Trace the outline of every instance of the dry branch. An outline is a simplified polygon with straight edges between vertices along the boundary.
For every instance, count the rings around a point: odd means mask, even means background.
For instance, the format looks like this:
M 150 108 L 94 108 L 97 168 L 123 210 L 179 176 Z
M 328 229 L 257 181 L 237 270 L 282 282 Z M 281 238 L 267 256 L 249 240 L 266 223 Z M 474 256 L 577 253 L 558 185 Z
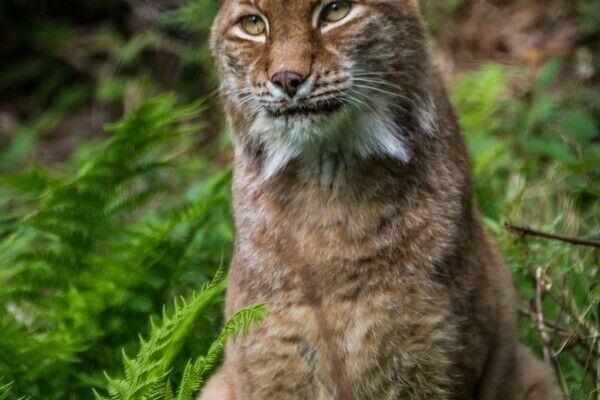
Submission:
M 505 229 L 510 232 L 518 234 L 522 236 L 531 236 L 554 240 L 576 245 L 587 246 L 591 247 L 600 248 L 600 240 L 587 239 L 577 238 L 560 235 L 553 234 L 540 231 L 527 227 L 522 227 L 514 225 L 510 223 L 505 223 Z

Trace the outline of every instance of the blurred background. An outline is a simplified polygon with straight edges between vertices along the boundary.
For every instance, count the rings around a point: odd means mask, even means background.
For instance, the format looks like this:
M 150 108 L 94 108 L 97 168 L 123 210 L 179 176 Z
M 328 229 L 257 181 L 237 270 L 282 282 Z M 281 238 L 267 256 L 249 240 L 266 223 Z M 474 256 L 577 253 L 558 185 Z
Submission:
M 142 390 L 125 395 L 105 378 L 104 371 L 131 388 L 135 375 L 144 383 L 161 374 L 178 383 L 188 361 L 205 353 L 222 327 L 220 293 L 180 318 L 177 334 L 167 340 L 169 351 L 151 356 L 163 363 L 154 369 L 123 372 L 121 348 L 131 356 L 142 353 L 137 335 L 153 336 L 148 318 L 165 322 L 178 296 L 193 300 L 193 293 L 215 275 L 219 265 L 228 265 L 233 239 L 229 190 L 231 153 L 230 140 L 214 93 L 218 85 L 206 40 L 216 9 L 215 0 L 0 0 L 0 399 L 27 396 L 33 399 L 86 399 L 112 388 L 111 398 L 143 398 Z M 471 152 L 476 195 L 489 233 L 494 236 L 514 274 L 519 293 L 520 326 L 523 339 L 551 366 L 569 399 L 596 399 L 600 394 L 600 254 L 597 248 L 509 232 L 506 223 L 597 243 L 600 236 L 600 2 L 596 0 L 422 0 L 422 7 L 431 32 L 431 50 L 448 87 Z

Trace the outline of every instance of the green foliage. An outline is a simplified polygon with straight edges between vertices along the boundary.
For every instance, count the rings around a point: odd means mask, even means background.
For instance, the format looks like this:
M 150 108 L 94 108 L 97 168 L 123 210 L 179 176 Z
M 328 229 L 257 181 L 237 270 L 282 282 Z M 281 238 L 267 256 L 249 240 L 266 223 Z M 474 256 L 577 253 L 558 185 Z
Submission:
M 576 2 L 577 10 L 579 14 L 581 21 L 582 27 L 588 32 L 594 34 L 600 34 L 600 5 L 597 1 L 589 0 L 577 0 Z
M 8 140 L 3 134 L 3 125 L 0 119 L 0 172 L 9 172 L 25 165 L 37 156 L 38 145 L 58 132 L 68 136 L 74 143 L 67 146 L 83 143 L 97 135 L 97 120 L 104 121 L 116 120 L 133 109 L 141 100 L 166 91 L 176 92 L 178 97 L 187 102 L 206 96 L 217 87 L 207 43 L 208 34 L 216 8 L 215 0 L 195 0 L 176 2 L 131 2 L 134 6 L 130 11 L 123 0 L 76 0 L 46 4 L 31 4 L 18 0 L 3 0 L 0 4 L 0 24 L 4 38 L 0 58 L 0 105 L 7 105 L 15 119 L 10 122 Z M 209 115 L 209 119 L 216 123 L 216 119 Z M 0 118 L 4 109 L 0 106 Z
M 162 324 L 156 327 L 153 323 L 149 339 L 145 341 L 141 339 L 141 347 L 136 358 L 131 360 L 124 353 L 123 358 L 125 373 L 125 380 L 116 380 L 109 378 L 108 390 L 110 395 L 110 399 L 116 400 L 157 399 L 175 399 L 171 387 L 169 379 L 173 358 L 178 353 L 182 337 L 188 334 L 193 327 L 192 323 L 196 318 L 198 313 L 205 309 L 211 300 L 220 291 L 219 280 L 222 274 L 218 273 L 216 278 L 202 290 L 198 296 L 193 296 L 189 303 L 182 299 L 180 304 L 176 303 L 173 315 L 169 316 L 164 311 Z M 264 317 L 266 310 L 264 305 L 260 304 L 242 310 L 235 314 L 225 326 L 222 332 L 213 343 L 205 357 L 200 357 L 193 363 L 189 359 L 183 372 L 177 395 L 177 400 L 190 400 L 202 384 L 202 378 L 209 370 L 213 368 L 219 357 L 229 336 L 235 337 L 240 332 L 246 333 L 251 326 L 261 321 Z M 96 399 L 106 399 L 101 396 L 96 393 Z
M 8 397 L 11 391 L 14 382 L 11 382 L 6 384 L 2 384 L 2 379 L 0 379 L 0 400 L 4 400 L 8 399 Z M 29 398 L 22 397 L 18 399 L 21 400 L 28 400 Z
M 527 342 L 541 353 L 544 348 L 553 356 L 553 364 L 570 399 L 591 400 L 596 386 L 595 366 L 598 362 L 597 344 L 600 322 L 598 287 L 600 286 L 599 252 L 592 249 L 567 245 L 562 242 L 516 236 L 502 228 L 503 222 L 508 222 L 577 237 L 593 236 L 600 225 L 600 149 L 598 125 L 600 110 L 576 97 L 562 97 L 553 93 L 553 88 L 564 63 L 558 59 L 552 61 L 536 75 L 523 82 L 522 71 L 494 65 L 485 66 L 478 71 L 462 75 L 454 84 L 452 94 L 472 157 L 476 195 L 488 229 L 499 240 L 504 256 L 514 272 L 519 291 L 522 315 L 521 328 Z M 535 316 L 536 282 L 543 286 L 542 303 L 547 342 L 540 333 Z M 509 92 L 511 87 L 527 88 L 518 94 Z M 538 269 L 542 275 L 540 280 L 535 280 Z
M 188 362 L 179 386 L 176 399 L 179 400 L 187 400 L 191 399 L 193 394 L 199 389 L 203 382 L 203 378 L 207 372 L 213 368 L 217 362 L 219 357 L 223 350 L 228 338 L 233 337 L 234 341 L 239 333 L 246 334 L 251 326 L 256 324 L 263 320 L 266 314 L 266 309 L 264 304 L 258 304 L 253 306 L 243 309 L 234 314 L 225 326 L 218 338 L 214 341 L 205 357 L 198 358 L 194 363 Z
M 0 386 L 0 400 L 4 400 L 7 399 L 9 393 L 12 387 L 13 383 L 10 383 Z
M 185 150 L 198 135 L 198 125 L 189 121 L 198 117 L 199 105 L 176 107 L 172 96 L 146 101 L 124 121 L 109 127 L 113 137 L 90 153 L 73 171 L 60 176 L 37 167 L 26 173 L 3 177 L 2 197 L 16 200 L 6 208 L 6 218 L 0 229 L 0 301 L 3 306 L 0 318 L 0 375 L 15 381 L 15 392 L 43 398 L 85 398 L 90 386 L 103 387 L 102 371 L 115 369 L 118 358 L 117 348 L 133 349 L 135 341 L 130 332 L 143 332 L 148 314 L 157 314 L 169 297 L 190 292 L 215 271 L 221 252 L 229 253 L 232 235 L 229 219 L 229 172 L 211 172 L 205 165 L 188 177 Z M 195 334 L 192 347 L 195 352 L 209 346 L 211 329 Z M 218 313 L 212 302 L 201 325 L 212 326 Z M 183 369 L 186 361 L 180 360 L 176 367 Z M 180 195 L 165 199 L 169 191 Z M 184 178 L 186 182 L 181 188 L 176 181 Z M 191 175 L 195 175 L 193 185 L 188 186 Z M 177 179 L 172 178 L 173 170 L 179 171 Z

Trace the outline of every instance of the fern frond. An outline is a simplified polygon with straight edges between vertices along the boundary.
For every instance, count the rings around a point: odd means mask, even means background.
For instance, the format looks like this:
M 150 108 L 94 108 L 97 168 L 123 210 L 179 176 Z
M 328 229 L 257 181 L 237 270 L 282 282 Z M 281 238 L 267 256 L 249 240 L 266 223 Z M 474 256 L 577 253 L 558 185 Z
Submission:
M 115 400 L 158 399 L 166 396 L 167 386 L 166 380 L 170 372 L 170 366 L 173 358 L 177 352 L 180 340 L 191 328 L 191 324 L 199 314 L 223 288 L 221 281 L 213 280 L 197 295 L 192 296 L 190 301 L 175 301 L 173 311 L 170 315 L 164 310 L 161 325 L 156 325 L 151 319 L 151 326 L 150 337 L 146 340 L 140 339 L 140 349 L 136 358 L 130 359 L 123 351 L 123 361 L 125 376 L 124 380 L 116 380 L 108 377 L 108 391 L 111 399 Z
M 0 386 L 0 400 L 4 400 L 7 399 L 7 398 L 14 383 L 15 382 L 10 382 L 10 383 Z
M 0 309 L 8 311 L 0 314 L 0 374 L 7 373 L 32 395 L 47 390 L 56 398 L 71 396 L 85 397 L 90 383 L 104 382 L 102 371 L 114 368 L 119 362 L 113 348 L 129 348 L 136 345 L 125 332 L 137 332 L 143 329 L 149 315 L 157 312 L 161 304 L 174 293 L 187 293 L 192 284 L 182 280 L 183 273 L 195 274 L 196 280 L 211 273 L 215 261 L 198 255 L 200 249 L 211 246 L 209 239 L 196 240 L 199 233 L 211 229 L 210 220 L 214 214 L 225 215 L 228 200 L 222 198 L 220 191 L 204 196 L 163 196 L 175 184 L 171 178 L 172 170 L 180 175 L 188 161 L 180 159 L 181 150 L 197 139 L 198 125 L 188 120 L 199 115 L 201 103 L 180 107 L 176 105 L 174 97 L 164 96 L 145 101 L 124 120 L 109 127 L 113 135 L 102 145 L 95 145 L 73 173 L 51 174 L 35 166 L 30 173 L 0 178 L 0 193 L 11 193 L 9 213 L 0 217 Z M 142 368 L 135 360 L 126 361 L 128 375 L 144 377 L 154 370 Z M 158 351 L 176 354 L 182 343 L 165 341 L 151 344 Z M 201 260 L 201 267 L 186 268 L 192 258 L 189 251 L 192 246 L 196 250 L 193 261 Z M 115 379 L 113 390 L 122 390 Z M 176 189 L 185 191 L 187 183 Z M 187 338 L 185 332 L 174 337 Z M 147 207 L 151 201 L 160 206 Z M 180 308 L 190 309 L 191 302 Z M 163 371 L 159 364 L 155 371 Z M 170 201 L 163 205 L 164 197 Z
M 177 396 L 176 400 L 191 400 L 194 393 L 201 387 L 205 374 L 213 368 L 217 362 L 229 337 L 231 337 L 235 340 L 239 334 L 247 334 L 250 327 L 259 323 L 266 317 L 266 305 L 261 303 L 249 307 L 234 314 L 227 324 L 226 324 L 218 338 L 212 344 L 206 356 L 198 358 L 194 364 L 188 363 L 184 371 Z
M 10 382 L 7 384 L 0 384 L 0 400 L 4 400 L 8 399 L 8 397 L 14 384 L 14 382 Z M 27 397 L 21 397 L 17 400 L 29 400 L 29 398 Z M 0 382 L 2 381 L 0 378 Z

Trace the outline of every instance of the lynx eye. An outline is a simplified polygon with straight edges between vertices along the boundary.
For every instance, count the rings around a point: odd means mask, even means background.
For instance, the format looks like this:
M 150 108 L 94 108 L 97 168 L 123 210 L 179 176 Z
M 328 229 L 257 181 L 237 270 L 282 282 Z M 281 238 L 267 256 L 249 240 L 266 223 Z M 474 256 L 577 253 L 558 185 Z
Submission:
M 263 19 L 256 15 L 250 15 L 244 17 L 240 20 L 240 24 L 243 30 L 247 33 L 251 35 L 256 36 L 260 35 L 264 33 L 266 29 L 266 25 Z
M 344 18 L 349 14 L 351 7 L 351 3 L 348 1 L 336 1 L 326 5 L 323 9 L 321 13 L 320 20 L 328 22 L 335 22 L 339 21 Z

